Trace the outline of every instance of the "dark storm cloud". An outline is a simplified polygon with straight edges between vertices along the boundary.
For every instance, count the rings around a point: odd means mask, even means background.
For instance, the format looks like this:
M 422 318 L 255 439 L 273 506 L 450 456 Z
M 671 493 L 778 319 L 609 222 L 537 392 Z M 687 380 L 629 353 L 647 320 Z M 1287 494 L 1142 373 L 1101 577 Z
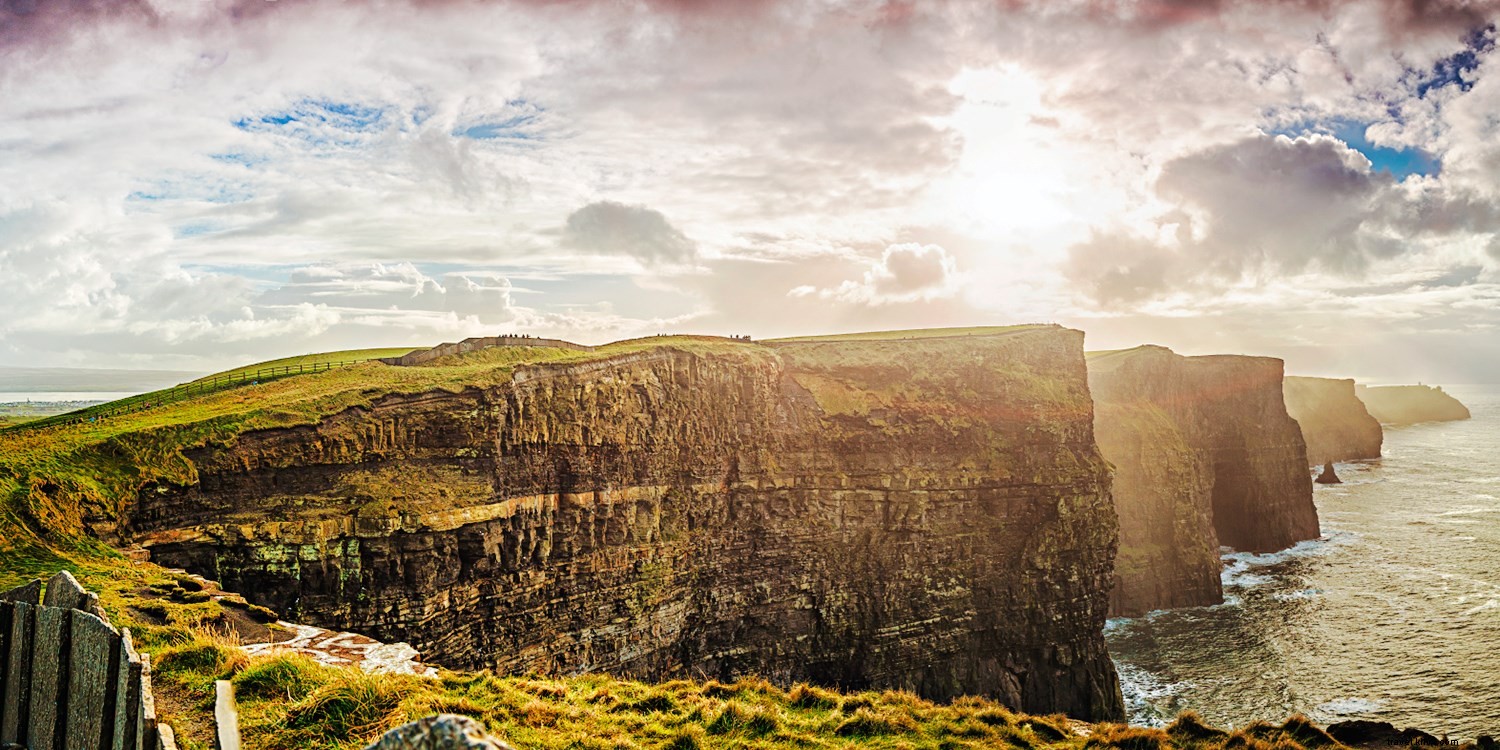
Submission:
M 565 243 L 581 250 L 633 257 L 647 263 L 678 263 L 691 261 L 696 253 L 696 245 L 668 221 L 662 213 L 644 206 L 628 205 L 611 201 L 601 201 L 586 205 L 568 216 L 563 233 Z
M 1127 306 L 1185 290 L 1210 291 L 1249 277 L 1289 276 L 1310 270 L 1354 276 L 1376 261 L 1411 251 L 1426 237 L 1500 230 L 1500 207 L 1481 198 L 1400 185 L 1387 173 L 1372 170 L 1364 156 L 1331 136 L 1289 137 L 1261 135 L 1191 153 L 1166 164 L 1156 185 L 1157 194 L 1181 208 L 1161 220 L 1162 226 L 1178 225 L 1172 244 L 1118 234 L 1099 234 L 1071 249 L 1065 273 L 1102 307 Z M 1473 269 L 1464 267 L 1452 279 L 1466 279 Z
M 1086 4 L 1088 15 L 1094 20 L 1122 19 L 1144 28 L 1164 28 L 1211 20 L 1231 10 L 1247 8 L 1286 8 L 1325 15 L 1352 3 L 1346 0 L 1187 0 L 1092 0 Z M 1383 0 L 1378 3 L 1387 32 L 1396 35 L 1417 31 L 1444 31 L 1463 32 L 1486 25 L 1500 12 L 1500 0 Z

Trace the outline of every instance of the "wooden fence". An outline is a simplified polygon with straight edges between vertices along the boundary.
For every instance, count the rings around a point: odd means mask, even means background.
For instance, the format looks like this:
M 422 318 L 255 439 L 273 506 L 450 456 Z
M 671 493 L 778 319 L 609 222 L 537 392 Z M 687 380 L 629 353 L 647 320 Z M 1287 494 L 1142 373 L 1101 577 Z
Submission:
M 67 571 L 51 577 L 44 591 L 40 580 L 0 594 L 0 748 L 34 750 L 177 750 L 171 728 L 157 722 L 151 689 L 149 656 L 135 653 L 129 630 L 118 630 L 107 621 L 95 595 L 85 591 Z
M 211 392 L 248 384 L 258 384 L 296 375 L 321 372 L 376 360 L 360 359 L 272 367 L 249 371 L 234 372 L 212 377 L 63 414 L 31 421 L 0 429 L 0 431 L 22 431 L 92 422 L 137 412 Z

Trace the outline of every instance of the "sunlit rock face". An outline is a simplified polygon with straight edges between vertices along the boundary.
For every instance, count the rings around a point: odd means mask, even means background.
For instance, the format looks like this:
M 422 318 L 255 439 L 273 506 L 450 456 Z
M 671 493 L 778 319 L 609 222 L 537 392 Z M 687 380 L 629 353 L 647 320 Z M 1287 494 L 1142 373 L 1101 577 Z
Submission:
M 1471 415 L 1467 407 L 1439 387 L 1420 385 L 1405 386 L 1357 387 L 1357 394 L 1374 418 L 1383 424 L 1401 425 L 1433 421 L 1454 421 L 1470 419 Z
M 1288 376 L 1285 380 L 1283 390 L 1287 411 L 1300 425 L 1307 448 L 1307 466 L 1320 466 L 1328 462 L 1380 458 L 1383 439 L 1382 428 L 1357 395 L 1354 380 Z
M 1132 616 L 1156 609 L 1221 603 L 1219 546 L 1245 551 L 1274 551 L 1320 535 L 1299 425 L 1288 416 L 1282 400 L 1282 363 L 1278 359 L 1238 356 L 1183 357 L 1161 347 L 1148 346 L 1089 355 L 1089 381 L 1096 403 L 1096 433 L 1102 455 L 1115 467 L 1113 494 L 1120 521 L 1120 544 L 1110 609 L 1112 616 Z
M 134 534 L 160 562 L 197 571 L 299 620 L 415 644 L 431 664 L 557 675 L 601 671 L 641 678 L 764 676 L 782 684 L 805 680 L 853 688 L 905 688 L 934 699 L 982 693 L 1024 710 L 1097 718 L 1123 716 L 1119 686 L 1102 637 L 1117 533 L 1107 467 L 1097 452 L 1080 332 L 1045 325 L 996 335 L 922 339 L 663 347 L 582 363 L 520 367 L 512 383 L 489 389 L 388 398 L 305 427 L 247 433 L 228 445 L 191 451 L 195 484 L 145 487 L 131 519 Z

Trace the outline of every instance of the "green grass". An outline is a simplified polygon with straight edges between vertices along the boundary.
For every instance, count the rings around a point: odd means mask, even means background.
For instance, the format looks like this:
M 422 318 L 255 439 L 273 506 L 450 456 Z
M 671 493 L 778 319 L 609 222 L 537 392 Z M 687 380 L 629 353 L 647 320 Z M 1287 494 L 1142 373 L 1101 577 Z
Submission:
M 1052 327 L 1048 324 L 1023 324 L 1022 325 L 909 329 L 901 330 L 860 332 L 854 333 L 791 337 L 765 340 L 761 343 L 773 344 L 811 342 L 874 341 L 1004 335 L 1029 330 Z
M 251 373 L 267 369 L 284 367 L 311 366 L 334 362 L 359 361 L 398 357 L 425 347 L 394 347 L 392 348 L 376 348 L 349 350 L 293 356 L 251 364 L 206 376 L 192 382 L 200 382 L 218 378 Z

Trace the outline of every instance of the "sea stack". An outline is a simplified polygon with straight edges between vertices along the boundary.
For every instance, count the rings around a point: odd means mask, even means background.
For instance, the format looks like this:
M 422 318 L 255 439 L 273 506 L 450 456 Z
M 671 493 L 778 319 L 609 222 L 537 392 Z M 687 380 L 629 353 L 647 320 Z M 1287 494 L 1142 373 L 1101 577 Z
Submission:
M 1243 356 L 1184 357 L 1157 345 L 1126 350 L 1092 353 L 1088 357 L 1090 387 L 1096 401 L 1096 434 L 1102 455 L 1115 467 L 1113 495 L 1120 521 L 1120 548 L 1115 567 L 1116 584 L 1111 601 L 1111 616 L 1135 616 L 1154 609 L 1221 603 L 1219 545 L 1246 551 L 1275 551 L 1320 534 L 1301 430 L 1284 408 L 1281 359 Z
M 1314 481 L 1319 484 L 1341 484 L 1342 480 L 1337 475 L 1333 461 L 1328 461 L 1319 475 Z

